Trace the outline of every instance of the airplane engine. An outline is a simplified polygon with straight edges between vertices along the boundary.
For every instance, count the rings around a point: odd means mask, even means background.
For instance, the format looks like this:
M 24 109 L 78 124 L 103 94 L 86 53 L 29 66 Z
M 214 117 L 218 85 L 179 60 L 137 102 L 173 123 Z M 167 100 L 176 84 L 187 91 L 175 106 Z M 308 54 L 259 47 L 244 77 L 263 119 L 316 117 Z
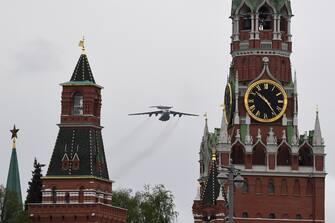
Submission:
M 179 117 L 182 117 L 182 114 L 179 114 Z

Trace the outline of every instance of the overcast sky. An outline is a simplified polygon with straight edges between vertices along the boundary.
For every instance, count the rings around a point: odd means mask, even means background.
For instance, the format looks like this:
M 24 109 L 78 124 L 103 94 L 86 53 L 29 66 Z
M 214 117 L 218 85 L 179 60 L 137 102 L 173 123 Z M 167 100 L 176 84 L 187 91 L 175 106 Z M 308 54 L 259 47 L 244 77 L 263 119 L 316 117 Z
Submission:
M 110 176 L 115 181 L 114 189 L 123 188 L 142 189 L 144 184 L 164 184 L 175 196 L 177 210 L 180 214 L 178 222 L 184 223 L 192 222 L 191 205 L 196 194 L 197 180 L 199 175 L 198 154 L 204 123 L 203 118 L 184 118 L 165 123 L 143 117 L 127 117 L 128 113 L 146 111 L 148 106 L 161 104 L 175 106 L 176 110 L 201 114 L 208 112 L 210 128 L 220 127 L 222 113 L 219 106 L 222 102 L 231 57 L 229 51 L 231 29 L 230 12 L 231 0 L 101 0 L 97 1 L 79 0 L 65 0 L 51 1 L 39 0 L 21 1 L 3 1 L 0 10 L 0 69 L 1 85 L 0 103 L 1 107 L 0 126 L 0 183 L 6 184 L 11 148 L 10 131 L 15 123 L 20 130 L 17 146 L 22 189 L 24 198 L 34 157 L 48 165 L 58 132 L 61 88 L 58 84 L 69 80 L 80 54 L 78 43 L 81 36 L 85 34 L 88 56 L 96 82 L 104 86 L 102 115 L 103 135 Z M 335 80 L 333 71 L 335 43 L 333 39 L 335 32 L 332 22 L 335 3 L 331 0 L 292 0 L 294 17 L 292 22 L 293 44 L 292 64 L 298 75 L 299 111 L 299 124 L 301 133 L 314 127 L 316 105 L 319 105 L 322 132 L 326 142 L 327 164 L 327 222 L 335 222 L 335 217 L 330 211 L 335 205 L 335 192 L 330 190 L 335 187 L 335 154 L 334 150 L 335 138 L 332 134 L 335 122 L 334 84 Z

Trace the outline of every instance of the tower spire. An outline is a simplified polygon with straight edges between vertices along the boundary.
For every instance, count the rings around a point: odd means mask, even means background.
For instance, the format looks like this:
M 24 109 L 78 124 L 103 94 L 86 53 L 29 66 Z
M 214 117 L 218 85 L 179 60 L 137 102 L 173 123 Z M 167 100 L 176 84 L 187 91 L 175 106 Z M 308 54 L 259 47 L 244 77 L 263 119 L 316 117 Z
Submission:
M 315 124 L 313 138 L 313 146 L 318 146 L 323 145 L 323 139 L 322 137 L 320 124 L 319 117 L 319 112 L 317 108 L 316 115 Z
M 204 114 L 205 122 L 204 131 L 203 136 L 203 140 L 206 141 L 207 141 L 207 137 L 209 133 L 208 126 L 208 117 L 207 113 Z
M 11 138 L 12 140 L 12 151 L 9 168 L 6 186 L 6 191 L 10 192 L 16 195 L 17 202 L 21 205 L 22 205 L 22 198 L 20 182 L 20 178 L 18 164 L 16 149 L 16 144 L 17 134 L 19 130 L 18 128 L 17 130 L 14 124 L 14 128 L 10 131 L 12 134 Z
M 81 48 L 81 52 L 82 51 L 76 66 L 74 71 L 70 80 L 70 82 L 81 82 L 85 81 L 86 82 L 90 82 L 95 84 L 95 82 L 86 53 L 85 40 L 84 36 L 79 42 L 79 47 Z
M 223 113 L 221 125 L 219 139 L 219 143 L 227 143 L 229 142 L 228 135 L 228 126 L 226 120 L 224 116 L 224 113 Z

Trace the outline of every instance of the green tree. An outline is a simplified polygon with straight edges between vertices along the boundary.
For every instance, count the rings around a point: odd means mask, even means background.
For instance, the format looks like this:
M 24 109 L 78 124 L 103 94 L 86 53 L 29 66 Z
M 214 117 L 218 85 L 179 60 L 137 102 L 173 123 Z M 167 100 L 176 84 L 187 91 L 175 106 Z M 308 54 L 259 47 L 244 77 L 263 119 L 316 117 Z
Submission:
M 22 206 L 18 201 L 16 193 L 10 191 L 6 191 L 2 185 L 0 188 L 1 214 L 2 223 L 27 223 L 28 219 L 25 212 L 23 211 Z
M 124 189 L 117 191 L 113 191 L 113 197 L 112 201 L 113 205 L 128 209 L 127 216 L 127 223 L 170 223 L 175 221 L 178 214 L 175 210 L 174 198 L 171 192 L 165 189 L 164 185 L 157 185 L 153 187 L 145 185 L 143 191 L 137 192 L 132 196 L 132 190 L 128 189 Z
M 28 183 L 29 185 L 27 192 L 27 197 L 25 203 L 25 209 L 27 209 L 27 204 L 32 203 L 41 203 L 42 201 L 42 178 L 41 180 L 42 174 L 42 167 L 45 165 L 40 164 L 35 158 L 34 163 L 34 169 L 32 172 L 32 177 L 30 182 Z

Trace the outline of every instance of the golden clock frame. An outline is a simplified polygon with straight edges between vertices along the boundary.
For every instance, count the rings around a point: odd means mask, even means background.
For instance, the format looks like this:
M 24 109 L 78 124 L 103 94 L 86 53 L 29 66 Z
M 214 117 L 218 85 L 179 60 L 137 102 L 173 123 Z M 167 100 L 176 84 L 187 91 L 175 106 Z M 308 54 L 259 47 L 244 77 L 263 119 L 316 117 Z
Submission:
M 253 83 L 248 87 L 244 97 L 244 103 L 246 110 L 251 117 L 257 121 L 264 123 L 268 123 L 276 121 L 282 117 L 286 111 L 288 102 L 288 97 L 286 92 L 284 88 L 278 83 L 272 80 L 268 79 L 262 79 L 264 80 L 259 80 Z M 260 84 L 264 84 L 265 83 L 271 84 L 277 87 L 280 91 L 283 94 L 284 98 L 283 108 L 281 112 L 274 117 L 270 119 L 266 119 L 260 118 L 253 114 L 251 110 L 249 109 L 248 102 L 249 95 L 252 89 L 254 89 L 255 86 Z
M 230 111 L 228 112 L 230 112 L 230 116 L 232 116 L 232 111 L 233 103 L 232 105 L 233 101 L 232 88 L 230 83 L 227 83 L 226 89 L 228 87 L 230 95 L 229 101 L 230 109 L 229 107 Z M 223 103 L 224 116 L 226 123 L 229 124 L 229 121 L 227 117 L 227 112 L 225 107 L 226 103 L 226 98 L 224 94 L 224 105 Z M 230 121 L 231 119 L 233 117 L 230 117 Z M 225 91 L 226 93 L 226 90 Z

